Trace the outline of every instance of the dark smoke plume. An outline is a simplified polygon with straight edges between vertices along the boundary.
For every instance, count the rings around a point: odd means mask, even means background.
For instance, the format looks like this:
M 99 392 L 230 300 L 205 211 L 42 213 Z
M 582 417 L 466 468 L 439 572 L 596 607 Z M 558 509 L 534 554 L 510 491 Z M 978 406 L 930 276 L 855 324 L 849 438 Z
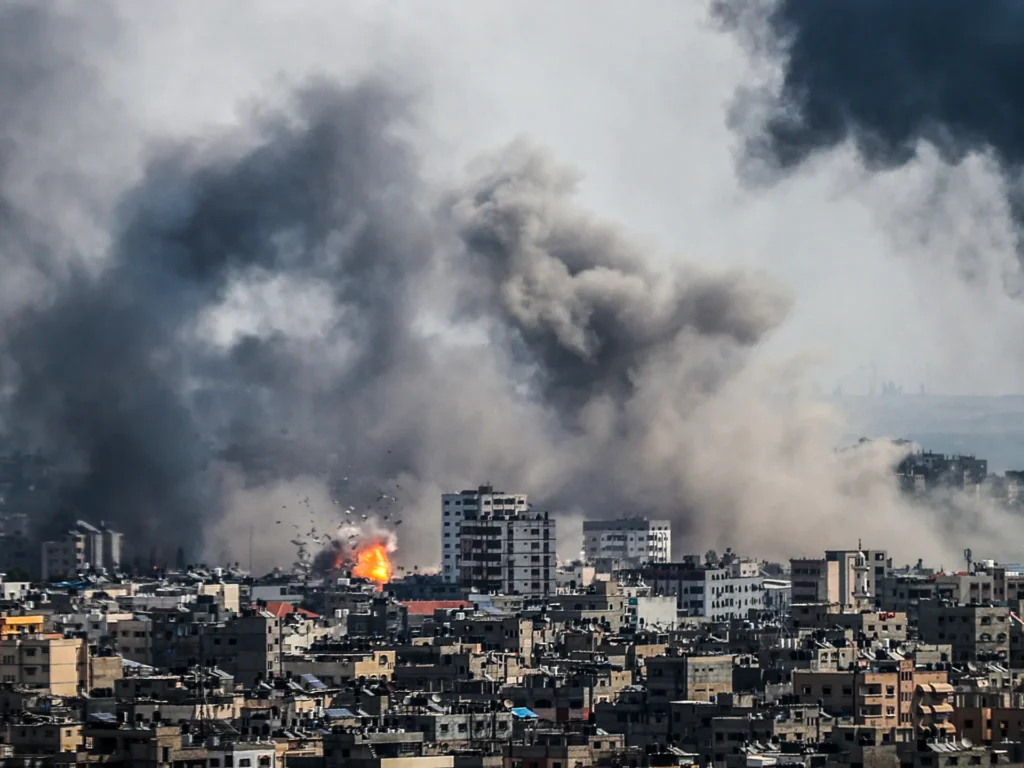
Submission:
M 876 167 L 898 166 L 916 158 L 921 141 L 933 145 L 947 162 L 955 163 L 971 152 L 991 152 L 1016 176 L 1024 159 L 1024 96 L 1017 78 L 1024 65 L 1024 6 L 1014 0 L 968 3 L 951 0 L 840 0 L 824 3 L 807 0 L 756 0 L 740 3 L 717 0 L 713 4 L 717 18 L 743 38 L 753 51 L 778 57 L 782 67 L 781 81 L 762 131 L 747 149 L 784 170 L 797 166 L 816 152 L 851 140 L 866 161 Z M 741 113 L 760 104 L 754 93 L 741 94 L 735 107 Z
M 257 480 L 321 468 L 325 464 L 308 421 L 293 420 L 281 405 L 302 386 L 288 373 L 301 351 L 274 333 L 242 335 L 218 350 L 196 338 L 195 324 L 204 311 L 224 298 L 233 280 L 270 280 L 284 273 L 293 284 L 314 280 L 329 289 L 332 301 L 346 308 L 345 334 L 355 352 L 344 361 L 345 373 L 330 384 L 368 380 L 396 354 L 409 321 L 400 291 L 430 252 L 405 240 L 413 189 L 407 150 L 387 138 L 401 99 L 389 89 L 372 83 L 345 93 L 317 83 L 300 90 L 287 111 L 256 116 L 251 135 L 210 148 L 168 145 L 157 148 L 142 179 L 124 194 L 109 230 L 112 242 L 97 275 L 81 259 L 69 262 L 43 236 L 42 216 L 18 201 L 13 170 L 2 177 L 4 282 L 30 269 L 46 271 L 41 299 L 8 320 L 3 335 L 6 400 L 3 423 L 14 445 L 55 458 L 61 479 L 53 506 L 64 515 L 106 520 L 146 552 L 151 544 L 170 554 L 180 545 L 194 552 L 202 545 L 202 531 L 220 516 L 225 504 L 219 468 L 224 463 Z M 22 163 L 37 152 L 47 121 L 61 119 L 61 101 L 93 86 L 71 19 L 55 16 L 40 5 L 15 4 L 0 11 L 0 52 L 0 129 L 7 154 Z M 51 168 L 38 156 L 31 173 L 75 176 L 57 163 Z M 394 293 L 385 301 L 370 287 L 373 283 Z M 303 433 L 297 447 L 283 421 Z

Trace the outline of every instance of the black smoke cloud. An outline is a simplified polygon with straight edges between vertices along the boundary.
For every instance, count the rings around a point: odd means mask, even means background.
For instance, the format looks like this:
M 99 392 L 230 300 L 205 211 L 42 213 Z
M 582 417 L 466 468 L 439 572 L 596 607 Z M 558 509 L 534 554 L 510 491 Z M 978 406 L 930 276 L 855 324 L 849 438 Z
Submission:
M 850 140 L 867 162 L 877 168 L 901 165 L 915 158 L 922 141 L 934 146 L 948 163 L 956 163 L 970 152 L 991 152 L 1016 175 L 1024 158 L 1024 96 L 1016 76 L 1024 67 L 1024 7 L 1013 0 L 969 4 L 948 0 L 910 0 L 894 3 L 883 0 L 841 0 L 824 4 L 808 0 L 713 2 L 716 19 L 739 34 L 753 52 L 766 54 L 782 64 L 781 82 L 770 94 L 771 109 L 748 149 L 754 156 L 786 172 L 816 153 Z M 742 93 L 735 106 L 740 123 L 746 110 L 763 108 L 762 94 Z

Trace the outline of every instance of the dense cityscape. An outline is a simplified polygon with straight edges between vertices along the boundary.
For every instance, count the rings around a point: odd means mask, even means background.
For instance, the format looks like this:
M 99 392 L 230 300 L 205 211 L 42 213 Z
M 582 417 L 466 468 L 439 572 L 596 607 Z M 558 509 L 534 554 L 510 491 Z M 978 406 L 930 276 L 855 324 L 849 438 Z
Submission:
M 121 559 L 132 543 L 99 522 L 75 521 L 60 537 L 30 541 L 17 500 L 23 484 L 44 490 L 43 461 L 19 456 L 4 464 L 3 551 L 10 564 L 2 580 L 0 631 L 0 753 L 4 765 L 315 766 L 401 766 L 405 768 L 623 766 L 963 766 L 1018 763 L 1024 760 L 1024 566 L 965 555 L 957 568 L 894 564 L 887 541 L 852 542 L 849 549 L 796 555 L 787 563 L 766 562 L 731 550 L 694 555 L 674 552 L 672 522 L 635 516 L 584 521 L 578 560 L 557 561 L 558 516 L 537 509 L 525 493 L 504 493 L 489 485 L 442 495 L 437 510 L 440 556 L 399 576 L 392 560 L 398 519 L 386 513 L 391 537 L 344 522 L 318 555 L 261 576 L 232 563 L 129 566 Z M 910 495 L 946 488 L 1014 506 L 1020 473 L 991 476 L 983 459 L 916 451 L 896 466 L 899 485 Z
M 1018 355 L 1024 305 L 1024 0 L 691 0 L 514 2 L 337 0 L 0 0 L 0 768 L 1024 768 L 1024 355 Z

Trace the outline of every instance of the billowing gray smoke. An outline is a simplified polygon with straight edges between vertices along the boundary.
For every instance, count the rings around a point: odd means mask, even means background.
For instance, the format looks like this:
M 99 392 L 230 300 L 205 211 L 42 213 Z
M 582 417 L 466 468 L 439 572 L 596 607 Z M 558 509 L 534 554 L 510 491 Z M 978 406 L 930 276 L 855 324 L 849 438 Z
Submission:
M 54 511 L 108 521 L 140 546 L 159 545 L 165 560 L 180 546 L 196 551 L 205 528 L 225 507 L 221 464 L 233 465 L 251 482 L 325 467 L 327 453 L 310 416 L 343 386 L 351 394 L 388 368 L 393 357 L 405 354 L 411 311 L 402 294 L 431 252 L 427 244 L 414 242 L 408 226 L 416 187 L 406 150 L 385 135 L 400 106 L 399 97 L 380 85 L 369 84 L 343 92 L 318 84 L 299 90 L 287 111 L 255 118 L 251 134 L 209 149 L 170 145 L 157 147 L 142 178 L 122 195 L 99 273 L 77 260 L 60 274 L 52 269 L 39 300 L 8 319 L 4 326 L 5 425 L 16 447 L 40 451 L 56 460 L 62 476 Z M 1 114 L 19 116 L 0 126 L 10 154 L 33 156 L 32 120 L 59 120 L 58 102 L 83 80 L 78 68 L 53 54 L 72 38 L 68 20 L 33 5 L 5 6 L 0 21 L 3 55 L 16 59 L 4 72 Z M 304 350 L 273 329 L 261 335 L 244 332 L 220 347 L 203 342 L 195 324 L 239 283 L 267 285 L 301 305 L 304 281 L 314 281 L 332 307 L 345 307 L 344 335 L 350 351 L 339 370 L 340 323 L 323 329 L 316 355 L 301 361 Z M 10 277 L 26 267 L 28 250 L 44 266 L 61 258 L 27 233 L 43 228 L 43 216 L 14 202 L 5 203 L 4 271 Z M 303 365 L 323 373 L 324 382 L 293 375 Z M 39 175 L 61 172 L 36 156 Z M 307 406 L 292 414 L 287 404 L 300 400 Z
M 11 447 L 42 450 L 62 468 L 56 512 L 109 521 L 144 551 L 169 561 L 179 546 L 196 555 L 244 560 L 251 540 L 257 566 L 284 565 L 290 536 L 330 536 L 341 520 L 357 524 L 375 498 L 395 500 L 375 522 L 398 533 L 398 558 L 436 564 L 438 493 L 489 481 L 526 493 L 559 512 L 604 515 L 643 513 L 672 517 L 682 546 L 734 546 L 767 555 L 904 533 L 922 556 L 948 551 L 917 511 L 902 507 L 889 469 L 898 457 L 881 443 L 837 456 L 835 414 L 801 396 L 801 365 L 762 360 L 758 345 L 784 320 L 791 299 L 760 274 L 714 271 L 677 261 L 661 270 L 619 230 L 578 207 L 575 175 L 526 142 L 482 159 L 470 175 L 439 190 L 423 182 L 407 137 L 415 132 L 415 102 L 383 80 L 348 86 L 316 81 L 262 107 L 231 133 L 146 146 L 144 169 L 108 199 L 89 183 L 95 173 L 73 163 L 28 117 L 45 122 L 88 105 L 92 88 L 72 61 L 64 70 L 43 65 L 68 28 L 34 4 L 0 10 L 0 41 L 17 37 L 26 73 L 0 87 L 0 130 L 19 163 L 0 177 L 6 221 L 0 255 L 5 276 L 26 273 L 27 298 L 3 308 L 3 425 Z M 49 217 L 44 198 L 23 179 L 66 178 L 60 200 L 79 214 Z M 4 122 L 22 86 L 38 96 L 22 125 Z M 94 227 L 89 249 L 70 247 L 83 217 Z M 994 539 L 982 524 L 944 532 Z

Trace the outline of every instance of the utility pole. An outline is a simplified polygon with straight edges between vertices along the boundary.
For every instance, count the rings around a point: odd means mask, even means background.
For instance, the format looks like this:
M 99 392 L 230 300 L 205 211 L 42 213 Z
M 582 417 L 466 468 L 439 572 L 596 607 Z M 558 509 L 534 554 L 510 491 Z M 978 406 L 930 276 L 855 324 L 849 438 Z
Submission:
M 251 523 L 250 527 L 249 542 L 249 567 L 248 569 L 251 576 L 253 572 L 253 545 L 254 527 Z

